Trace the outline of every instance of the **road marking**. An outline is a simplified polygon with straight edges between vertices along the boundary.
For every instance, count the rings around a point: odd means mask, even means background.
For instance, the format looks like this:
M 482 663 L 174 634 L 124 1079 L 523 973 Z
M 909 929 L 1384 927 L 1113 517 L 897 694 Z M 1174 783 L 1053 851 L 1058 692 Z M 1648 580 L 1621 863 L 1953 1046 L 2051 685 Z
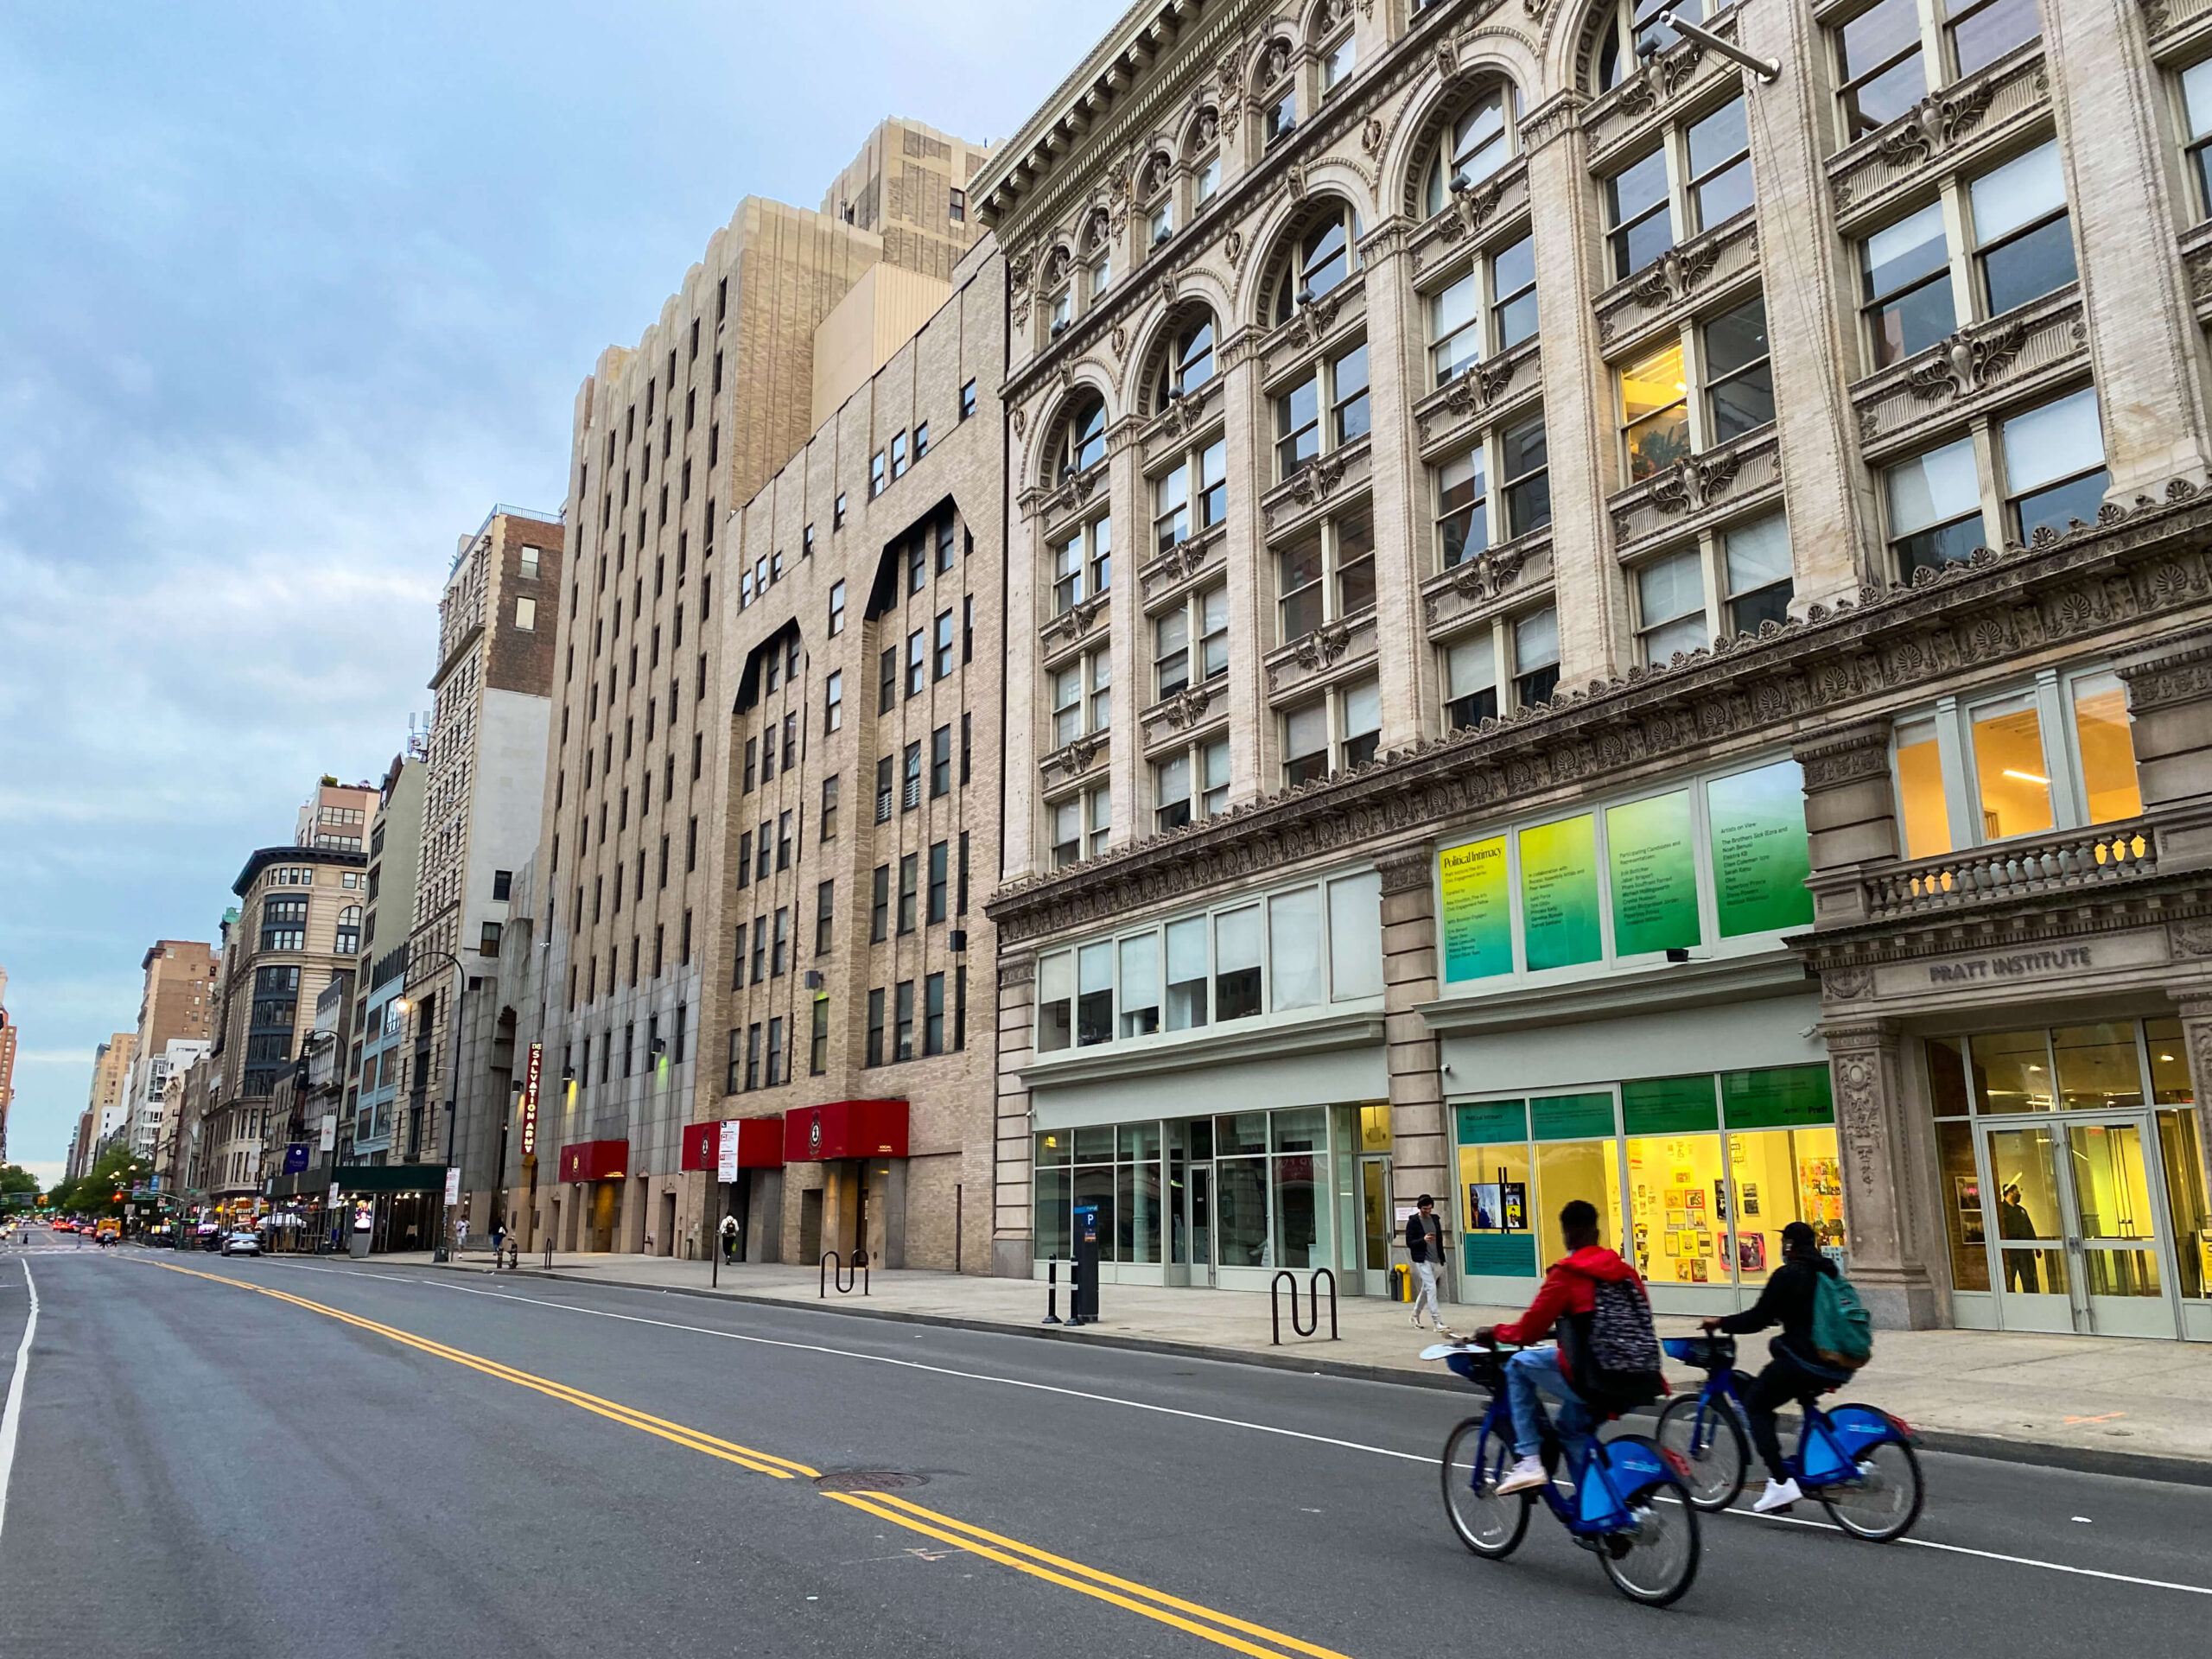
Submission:
M 361 1317 L 267 1287 L 164 1263 L 156 1267 L 211 1282 L 248 1290 L 334 1319 L 561 1401 L 699 1452 L 779 1478 L 814 1476 L 820 1472 L 807 1465 L 720 1439 L 572 1388 Z
M 761 1337 L 426 1280 L 411 1282 L 436 1288 L 749 1344 L 855 1359 L 964 1380 L 984 1382 L 1308 1441 L 1401 1460 L 1433 1464 L 1434 1454 L 1408 1452 L 1347 1440 L 1097 1393 L 819 1344 Z M 1980 1557 L 1999 1562 L 2212 1597 L 2212 1587 L 2161 1580 L 1993 1552 L 1909 1536 L 1895 1541 L 1904 1546 Z M 1723 1514 L 1839 1532 L 1831 1523 L 1790 1516 L 1755 1515 L 1750 1510 L 1731 1509 Z M 582 1288 L 614 1289 L 620 1287 L 579 1287 Z
M 1346 1656 L 1056 1555 L 887 1495 L 829 1492 L 821 1495 L 1014 1570 L 1116 1605 L 1258 1659 L 1286 1659 L 1286 1653 L 1303 1654 L 1313 1659 L 1346 1659 Z M 670 1441 L 780 1478 L 819 1472 L 801 1463 L 741 1447 L 707 1433 L 372 1320 L 267 1287 L 165 1263 L 155 1263 L 167 1270 L 267 1296 L 566 1402 Z M 1236 1632 L 1255 1636 L 1278 1645 L 1261 1647 Z
M 25 1389 L 29 1363 L 41 1304 L 28 1261 L 21 1263 L 29 1295 L 29 1307 L 25 1326 L 17 1351 L 3 1411 L 0 1409 L 0 1533 L 4 1531 L 7 1501 L 19 1434 L 22 1405 Z
M 1433 1465 L 1434 1454 L 1409 1452 L 1339 1438 L 1108 1395 L 821 1344 L 761 1337 L 429 1281 L 416 1281 L 427 1287 L 759 1345 L 855 1359 L 963 1380 L 982 1382 L 1219 1425 L 1352 1450 L 1382 1457 Z

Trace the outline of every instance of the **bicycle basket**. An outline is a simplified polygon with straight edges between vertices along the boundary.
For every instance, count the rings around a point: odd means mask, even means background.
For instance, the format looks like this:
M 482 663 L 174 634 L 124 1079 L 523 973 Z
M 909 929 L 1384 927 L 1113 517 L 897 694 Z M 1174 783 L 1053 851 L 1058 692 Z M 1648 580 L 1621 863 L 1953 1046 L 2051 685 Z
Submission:
M 1661 1345 L 1669 1357 L 1708 1372 L 1725 1370 L 1732 1366 L 1737 1354 L 1737 1344 L 1732 1337 L 1721 1336 L 1667 1338 Z
M 1450 1369 L 1476 1386 L 1498 1394 L 1503 1390 L 1503 1359 L 1497 1352 L 1485 1350 L 1470 1350 L 1452 1353 L 1446 1357 L 1446 1363 Z

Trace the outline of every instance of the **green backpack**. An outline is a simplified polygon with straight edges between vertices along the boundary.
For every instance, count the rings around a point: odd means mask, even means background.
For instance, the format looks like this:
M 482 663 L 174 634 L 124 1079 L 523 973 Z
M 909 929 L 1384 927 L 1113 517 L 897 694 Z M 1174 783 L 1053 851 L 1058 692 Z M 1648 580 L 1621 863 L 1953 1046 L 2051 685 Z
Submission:
M 1842 1370 L 1855 1370 L 1866 1364 L 1872 1357 L 1872 1339 L 1871 1317 L 1849 1281 L 1838 1274 L 1816 1274 L 1810 1332 L 1811 1344 L 1819 1359 Z

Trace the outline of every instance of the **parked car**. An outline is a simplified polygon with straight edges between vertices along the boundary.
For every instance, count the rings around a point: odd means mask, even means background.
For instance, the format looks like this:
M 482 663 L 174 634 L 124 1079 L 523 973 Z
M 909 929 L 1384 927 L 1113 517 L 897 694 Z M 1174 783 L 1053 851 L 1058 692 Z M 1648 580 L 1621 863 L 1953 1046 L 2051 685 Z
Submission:
M 220 1253 L 226 1256 L 238 1255 L 259 1255 L 262 1252 L 262 1244 L 257 1234 L 250 1230 L 238 1230 L 228 1234 L 223 1240 Z

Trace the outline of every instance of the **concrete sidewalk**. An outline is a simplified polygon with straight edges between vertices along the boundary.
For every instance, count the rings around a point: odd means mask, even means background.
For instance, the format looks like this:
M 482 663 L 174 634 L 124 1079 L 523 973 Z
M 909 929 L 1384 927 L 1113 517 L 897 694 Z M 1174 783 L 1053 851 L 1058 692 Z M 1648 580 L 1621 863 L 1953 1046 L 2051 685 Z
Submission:
M 2212 1485 L 2212 1344 L 1951 1331 L 1880 1332 L 1874 1361 L 1842 1392 L 1880 1405 L 1912 1424 L 1930 1448 Z M 1404 1308 L 1377 1298 L 1346 1298 L 1338 1302 L 1339 1341 L 1330 1342 L 1325 1303 L 1319 1337 L 1295 1337 L 1286 1301 L 1281 1347 L 1273 1346 L 1269 1299 L 1261 1294 L 1104 1286 L 1100 1323 L 1077 1330 L 1045 1325 L 1046 1286 L 1035 1281 L 912 1271 L 872 1274 L 868 1294 L 820 1296 L 817 1268 L 751 1265 L 721 1269 L 719 1289 L 709 1289 L 709 1264 L 636 1255 L 556 1255 L 549 1276 L 542 1255 L 524 1256 L 522 1274 L 872 1316 L 1166 1351 L 1200 1353 L 1218 1359 L 1452 1389 L 1463 1387 L 1440 1363 L 1417 1357 L 1434 1336 L 1410 1329 Z M 1520 1310 L 1456 1306 L 1450 1310 L 1457 1330 L 1514 1317 Z M 490 1273 L 490 1253 L 471 1251 L 445 1270 Z M 1752 1370 L 1764 1361 L 1764 1338 L 1746 1338 L 1743 1363 Z M 1694 1333 L 1694 1320 L 1661 1318 L 1662 1336 Z M 429 1266 L 427 1255 L 372 1257 L 383 1265 Z M 1674 1363 L 1669 1376 L 1678 1388 L 1695 1385 L 1699 1374 Z

